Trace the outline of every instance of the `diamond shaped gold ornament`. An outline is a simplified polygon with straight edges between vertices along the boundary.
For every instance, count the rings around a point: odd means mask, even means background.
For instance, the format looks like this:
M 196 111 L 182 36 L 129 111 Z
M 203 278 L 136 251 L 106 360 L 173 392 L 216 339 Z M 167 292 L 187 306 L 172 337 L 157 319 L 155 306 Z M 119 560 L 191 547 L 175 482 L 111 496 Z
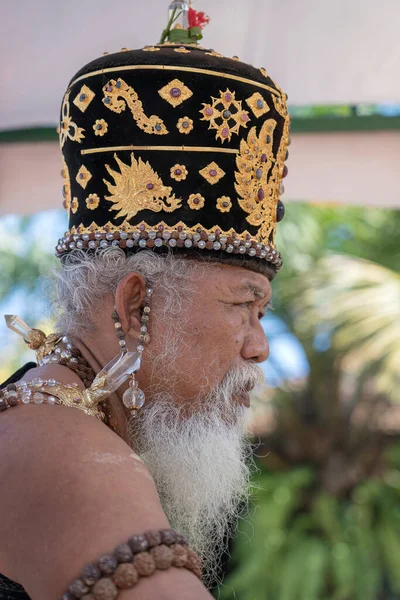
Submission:
M 268 112 L 270 109 L 267 103 L 263 97 L 259 92 L 253 93 L 253 95 L 246 99 L 246 102 L 256 117 L 258 118 Z
M 220 168 L 216 162 L 211 162 L 205 167 L 201 170 L 199 172 L 211 185 L 216 184 L 226 173 Z
M 76 180 L 79 185 L 85 190 L 88 183 L 92 177 L 92 175 L 88 169 L 87 170 L 86 166 L 82 165 L 79 170 L 76 176 Z
M 176 107 L 191 97 L 193 93 L 185 84 L 178 79 L 174 79 L 165 86 L 158 91 L 159 95 L 166 101 L 174 107 Z
M 93 99 L 95 94 L 90 88 L 85 85 L 83 85 L 80 91 L 77 95 L 73 101 L 73 104 L 79 108 L 81 112 L 85 112 L 87 108 Z

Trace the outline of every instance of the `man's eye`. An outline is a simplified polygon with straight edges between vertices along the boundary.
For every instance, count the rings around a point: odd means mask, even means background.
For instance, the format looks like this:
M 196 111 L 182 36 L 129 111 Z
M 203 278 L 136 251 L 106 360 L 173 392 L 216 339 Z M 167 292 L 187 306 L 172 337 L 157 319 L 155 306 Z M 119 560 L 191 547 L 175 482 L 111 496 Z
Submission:
M 252 304 L 252 301 L 246 301 L 248 302 L 244 302 L 237 305 L 239 306 L 243 306 L 247 308 L 250 308 Z
M 272 302 L 270 301 L 268 301 L 263 312 L 260 312 L 258 316 L 259 320 L 261 320 L 269 310 L 274 310 L 273 307 Z

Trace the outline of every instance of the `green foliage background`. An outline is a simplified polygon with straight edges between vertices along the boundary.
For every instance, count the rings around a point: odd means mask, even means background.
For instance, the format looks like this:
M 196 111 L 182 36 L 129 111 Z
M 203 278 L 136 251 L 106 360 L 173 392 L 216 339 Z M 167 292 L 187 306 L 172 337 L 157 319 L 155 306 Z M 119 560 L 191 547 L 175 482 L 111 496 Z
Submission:
M 273 285 L 276 313 L 301 343 L 310 365 L 310 375 L 302 381 L 286 380 L 258 400 L 258 414 L 267 414 L 264 430 L 257 428 L 257 465 L 260 471 L 254 478 L 254 491 L 248 517 L 240 522 L 227 577 L 214 596 L 225 600 L 400 600 L 400 382 L 399 376 L 400 354 L 400 245 L 399 240 L 400 212 L 373 209 L 291 205 L 278 233 L 278 244 L 287 262 Z
M 259 426 L 256 433 L 258 474 L 254 478 L 254 491 L 248 518 L 241 521 L 233 548 L 229 574 L 214 595 L 225 600 L 400 600 L 400 383 L 399 376 L 400 354 L 400 242 L 400 212 L 373 209 L 292 203 L 288 205 L 287 216 L 279 227 L 278 246 L 285 258 L 285 266 L 273 282 L 275 315 L 299 341 L 310 366 L 309 376 L 300 380 L 288 376 L 255 401 Z M 47 275 L 55 263 L 52 255 L 54 220 L 49 227 L 49 240 L 45 244 L 35 217 L 3 222 L 0 239 L 0 300 L 3 312 L 16 310 L 31 326 L 42 326 L 49 317 L 48 308 L 38 281 L 39 276 Z M 2 327 L 0 334 L 5 337 L 1 347 L 0 377 L 4 379 L 30 356 L 19 342 Z M 23 238 L 29 242 L 22 246 L 15 241 Z

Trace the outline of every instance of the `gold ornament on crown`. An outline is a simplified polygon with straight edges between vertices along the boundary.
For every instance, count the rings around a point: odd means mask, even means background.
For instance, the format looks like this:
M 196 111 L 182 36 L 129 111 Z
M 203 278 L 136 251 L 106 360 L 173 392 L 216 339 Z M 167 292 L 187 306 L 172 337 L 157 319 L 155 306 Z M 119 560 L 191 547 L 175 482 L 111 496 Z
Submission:
M 212 103 L 203 103 L 203 108 L 200 112 L 204 118 L 200 120 L 209 122 L 209 129 L 213 129 L 217 130 L 216 139 L 220 139 L 222 143 L 231 140 L 232 134 L 239 134 L 240 127 L 247 127 L 247 123 L 250 119 L 248 112 L 242 109 L 242 101 L 235 98 L 235 93 L 226 88 L 226 92 L 220 91 L 220 98 L 212 97 Z
M 275 205 L 274 200 L 277 190 L 274 189 L 271 170 L 277 165 L 273 152 L 273 135 L 277 124 L 275 120 L 269 118 L 263 125 L 258 136 L 256 127 L 252 127 L 247 136 L 247 140 L 243 139 L 240 144 L 240 153 L 236 158 L 237 170 L 235 174 L 235 189 L 239 196 L 238 202 L 241 208 L 250 215 L 246 218 L 248 223 L 260 228 L 259 233 L 264 239 L 269 237 L 275 226 L 273 213 Z
M 103 88 L 104 97 L 103 102 L 108 109 L 119 114 L 123 112 L 128 106 L 138 127 L 146 133 L 151 134 L 164 135 L 169 133 L 162 119 L 156 115 L 146 116 L 142 104 L 136 91 L 123 80 L 119 77 L 118 80 L 111 79 Z
M 109 210 L 119 210 L 118 214 L 114 218 L 124 217 L 128 220 L 135 216 L 139 212 L 143 210 L 150 210 L 156 212 L 164 211 L 171 212 L 181 207 L 181 200 L 175 198 L 175 195 L 171 195 L 172 188 L 164 185 L 159 175 L 154 171 L 148 161 L 144 162 L 140 157 L 137 161 L 132 151 L 130 165 L 122 162 L 115 153 L 114 156 L 115 160 L 120 168 L 120 172 L 115 171 L 107 164 L 106 169 L 114 180 L 114 184 L 104 179 L 104 181 L 111 195 L 104 197 L 114 204 Z
M 62 117 L 61 122 L 57 129 L 59 134 L 60 144 L 61 149 L 62 149 L 67 139 L 81 143 L 85 137 L 84 133 L 84 129 L 77 126 L 70 116 L 70 110 L 69 97 L 71 93 L 67 92 L 64 97 L 61 113 Z

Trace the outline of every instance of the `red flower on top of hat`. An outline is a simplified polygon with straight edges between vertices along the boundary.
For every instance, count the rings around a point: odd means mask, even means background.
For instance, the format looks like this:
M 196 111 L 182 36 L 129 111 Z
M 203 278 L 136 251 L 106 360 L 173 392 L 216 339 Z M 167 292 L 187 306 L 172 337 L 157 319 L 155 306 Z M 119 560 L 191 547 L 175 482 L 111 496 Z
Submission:
M 198 28 L 202 29 L 210 22 L 210 17 L 201 11 L 197 11 L 191 7 L 189 7 L 189 11 L 188 15 L 189 25 L 190 28 L 198 27 Z

